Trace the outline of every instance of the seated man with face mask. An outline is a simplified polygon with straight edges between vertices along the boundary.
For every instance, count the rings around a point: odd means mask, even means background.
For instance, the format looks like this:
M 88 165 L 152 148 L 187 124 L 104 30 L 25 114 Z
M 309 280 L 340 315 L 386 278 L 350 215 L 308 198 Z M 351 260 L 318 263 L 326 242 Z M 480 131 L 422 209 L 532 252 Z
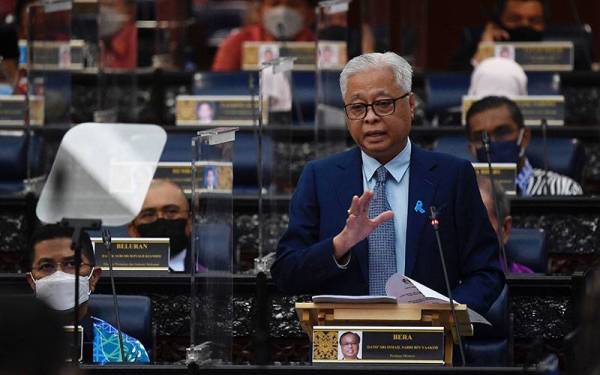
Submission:
M 38 229 L 33 235 L 29 249 L 27 264 L 30 270 L 27 274 L 27 280 L 37 297 L 45 302 L 53 309 L 60 312 L 63 316 L 65 325 L 73 325 L 75 266 L 75 254 L 71 247 L 73 229 L 58 225 L 47 225 Z M 81 244 L 82 250 L 79 277 L 79 321 L 84 330 L 83 358 L 85 362 L 105 363 L 110 362 L 121 362 L 120 353 L 109 350 L 104 350 L 105 346 L 109 347 L 119 340 L 116 328 L 101 319 L 94 317 L 88 306 L 88 301 L 101 275 L 102 271 L 96 264 L 91 241 L 87 233 L 82 232 Z M 122 332 L 126 362 L 149 362 L 149 357 L 143 345 L 136 339 Z
M 162 179 L 153 179 L 140 212 L 128 226 L 128 234 L 132 237 L 166 237 L 170 239 L 170 257 L 169 266 L 173 271 L 184 272 L 190 272 L 191 256 L 191 220 L 189 203 L 182 189 L 174 182 Z
M 517 163 L 517 173 L 516 182 L 518 194 L 524 196 L 582 195 L 583 191 L 581 186 L 575 181 L 568 177 L 554 172 L 533 168 L 524 154 L 531 138 L 531 131 L 525 127 L 522 113 L 516 104 L 506 97 L 488 96 L 474 103 L 466 113 L 466 134 L 469 141 L 469 148 L 472 154 L 476 156 L 478 162 L 487 162 L 487 156 L 482 143 L 482 132 L 487 132 L 490 138 L 490 158 L 493 163 Z
M 311 0 L 259 0 L 259 7 L 258 22 L 247 26 L 233 33 L 223 41 L 219 47 L 212 66 L 212 71 L 236 71 L 241 69 L 242 63 L 242 53 L 243 43 L 249 41 L 262 41 L 266 42 L 281 41 L 315 41 L 314 34 L 308 29 L 309 21 L 314 13 Z

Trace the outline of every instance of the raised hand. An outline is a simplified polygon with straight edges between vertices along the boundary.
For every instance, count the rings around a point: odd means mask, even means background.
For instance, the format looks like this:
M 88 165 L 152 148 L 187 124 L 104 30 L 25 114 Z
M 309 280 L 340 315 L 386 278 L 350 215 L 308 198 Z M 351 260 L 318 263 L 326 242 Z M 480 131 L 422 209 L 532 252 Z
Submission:
M 348 217 L 344 229 L 333 239 L 334 249 L 334 256 L 339 260 L 346 256 L 349 249 L 365 238 L 382 223 L 393 218 L 393 211 L 387 211 L 383 212 L 373 219 L 369 219 L 368 214 L 370 202 L 374 194 L 370 191 L 365 191 L 361 197 L 354 196 L 350 207 L 348 210 Z

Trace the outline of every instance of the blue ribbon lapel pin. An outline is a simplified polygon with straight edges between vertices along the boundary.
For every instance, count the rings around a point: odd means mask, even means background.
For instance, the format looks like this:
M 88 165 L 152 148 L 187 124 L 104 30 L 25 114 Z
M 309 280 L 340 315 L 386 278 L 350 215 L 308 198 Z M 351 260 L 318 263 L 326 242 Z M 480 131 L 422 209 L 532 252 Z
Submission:
M 418 200 L 414 208 L 415 212 L 422 214 L 424 214 L 426 212 L 423 207 L 423 202 L 420 200 Z

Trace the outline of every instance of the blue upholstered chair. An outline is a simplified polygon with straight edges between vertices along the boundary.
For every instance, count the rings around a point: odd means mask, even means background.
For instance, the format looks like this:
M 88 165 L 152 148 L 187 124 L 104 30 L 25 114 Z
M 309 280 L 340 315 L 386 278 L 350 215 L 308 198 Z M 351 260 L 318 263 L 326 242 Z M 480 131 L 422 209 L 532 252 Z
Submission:
M 545 274 L 548 270 L 548 258 L 545 246 L 545 233 L 543 229 L 513 228 L 509 239 L 506 246 L 507 257 L 512 260 L 528 267 L 537 273 Z
M 13 132 L 6 132 L 0 136 L 0 195 L 9 195 L 23 192 L 24 188 L 24 181 L 28 176 L 28 167 L 33 176 L 40 174 L 40 170 L 41 138 L 34 135 L 28 137 L 24 132 L 18 131 Z
M 152 327 L 152 304 L 150 298 L 146 296 L 120 295 L 118 299 L 121 328 L 123 332 L 139 340 L 144 346 L 149 354 L 154 348 L 154 337 Z M 89 301 L 89 311 L 91 315 L 101 319 L 116 327 L 116 321 L 114 317 L 113 295 L 91 294 Z
M 583 177 L 583 170 L 585 165 L 586 159 L 584 147 L 578 139 L 572 138 L 547 137 L 548 169 L 572 178 L 576 181 L 581 182 Z M 473 157 L 468 150 L 468 142 L 465 136 L 461 134 L 438 137 L 434 145 L 434 151 L 450 154 L 468 160 L 473 161 Z M 526 152 L 527 157 L 534 168 L 544 169 L 544 154 L 543 139 L 539 136 L 534 136 L 531 140 Z
M 464 339 L 466 361 L 469 366 L 508 366 L 510 358 L 510 337 L 512 334 L 512 329 L 509 318 L 508 295 L 508 287 L 506 284 L 502 291 L 485 316 L 492 326 L 477 324 L 475 327 L 475 336 Z

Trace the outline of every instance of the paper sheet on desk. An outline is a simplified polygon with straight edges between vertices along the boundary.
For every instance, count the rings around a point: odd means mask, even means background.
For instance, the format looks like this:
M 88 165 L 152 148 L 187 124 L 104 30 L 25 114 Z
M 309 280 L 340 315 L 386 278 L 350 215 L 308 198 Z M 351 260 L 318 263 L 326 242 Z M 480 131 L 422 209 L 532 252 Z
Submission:
M 386 284 L 386 295 L 396 297 L 398 303 L 449 303 L 449 298 L 419 283 L 404 275 L 397 273 L 389 278 Z M 491 325 L 484 317 L 471 309 L 468 309 L 469 317 L 472 323 L 477 323 Z

